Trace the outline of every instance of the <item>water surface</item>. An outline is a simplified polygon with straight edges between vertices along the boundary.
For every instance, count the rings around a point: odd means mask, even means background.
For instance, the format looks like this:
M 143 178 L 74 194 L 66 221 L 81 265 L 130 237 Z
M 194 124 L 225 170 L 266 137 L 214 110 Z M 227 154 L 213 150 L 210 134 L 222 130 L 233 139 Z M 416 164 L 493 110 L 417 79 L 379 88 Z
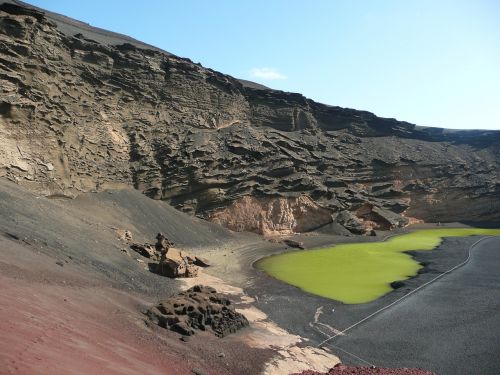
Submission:
M 383 242 L 356 243 L 342 244 L 327 248 L 290 252 L 261 259 L 256 264 L 257 268 L 264 270 L 271 276 L 314 294 L 352 304 L 365 303 L 377 299 L 392 290 L 390 284 L 395 281 L 404 280 L 416 275 L 418 271 L 422 266 L 405 252 L 412 250 L 431 250 L 437 247 L 444 237 L 451 237 L 477 235 L 500 235 L 500 229 L 460 228 L 441 228 L 439 229 L 418 230 L 407 234 L 395 236 Z

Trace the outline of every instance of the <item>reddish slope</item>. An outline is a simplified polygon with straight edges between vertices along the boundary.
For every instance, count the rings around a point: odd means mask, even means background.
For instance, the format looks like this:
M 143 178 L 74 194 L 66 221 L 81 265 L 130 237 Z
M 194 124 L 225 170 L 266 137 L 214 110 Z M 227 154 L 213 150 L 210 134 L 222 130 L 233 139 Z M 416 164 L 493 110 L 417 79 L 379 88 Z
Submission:
M 69 262 L 60 267 L 52 259 L 19 241 L 10 240 L 0 235 L 0 375 L 14 374 L 25 375 L 41 374 L 62 375 L 73 374 L 77 375 L 190 374 L 194 368 L 204 369 L 211 374 L 232 374 L 236 371 L 241 374 L 254 374 L 269 357 L 268 351 L 249 348 L 233 337 L 222 339 L 206 334 L 199 334 L 186 343 L 179 341 L 179 335 L 160 329 L 149 329 L 144 323 L 141 311 L 154 300 L 133 293 L 115 289 L 91 272 L 86 275 Z

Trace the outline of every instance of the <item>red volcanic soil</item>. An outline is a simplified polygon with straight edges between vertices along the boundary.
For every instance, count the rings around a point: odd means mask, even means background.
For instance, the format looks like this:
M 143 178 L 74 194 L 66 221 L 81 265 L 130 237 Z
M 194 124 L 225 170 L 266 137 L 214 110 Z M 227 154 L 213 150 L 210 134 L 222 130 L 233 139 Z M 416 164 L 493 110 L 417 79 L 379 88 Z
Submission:
M 93 287 L 67 287 L 29 282 L 0 276 L 0 283 L 2 299 L 9 302 L 0 308 L 0 362 L 7 374 L 68 374 L 68 370 L 73 374 L 165 374 L 168 368 L 174 373 L 190 370 L 176 360 L 172 361 L 168 353 L 161 353 L 161 349 L 141 339 L 141 330 L 126 320 L 126 309 L 110 299 L 109 291 Z
M 237 368 L 239 374 L 255 374 L 269 357 L 269 353 L 246 347 L 235 338 L 220 339 L 208 334 L 198 334 L 186 342 L 182 342 L 179 335 L 159 328 L 146 326 L 142 312 L 148 304 L 154 303 L 138 294 L 114 288 L 95 275 L 83 273 L 71 264 L 57 265 L 53 260 L 14 241 L 0 237 L 0 374 L 32 375 L 37 374 L 65 375 L 70 374 L 80 375 L 191 374 L 193 369 L 201 369 L 210 374 L 233 374 Z M 24 254 L 25 263 L 19 261 L 19 254 Z
M 291 374 L 294 375 L 376 375 L 374 374 L 381 375 L 435 375 L 434 373 L 420 369 L 398 368 L 400 369 L 388 368 L 380 368 L 358 367 L 354 367 L 338 364 L 326 373 L 322 373 L 308 370 L 304 371 L 299 374 Z

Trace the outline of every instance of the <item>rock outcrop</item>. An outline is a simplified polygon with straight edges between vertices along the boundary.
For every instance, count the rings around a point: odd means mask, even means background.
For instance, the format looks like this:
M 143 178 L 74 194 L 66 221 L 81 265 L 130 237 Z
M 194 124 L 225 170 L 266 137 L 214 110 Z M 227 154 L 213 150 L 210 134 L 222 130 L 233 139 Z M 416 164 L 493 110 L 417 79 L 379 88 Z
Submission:
M 184 277 L 197 277 L 199 269 L 197 265 L 194 264 L 195 258 L 183 251 L 174 248 L 169 248 L 164 254 L 163 252 L 157 267 L 157 273 L 161 275 L 173 278 Z
M 245 316 L 235 311 L 234 305 L 230 300 L 219 293 L 213 288 L 207 286 L 197 285 L 189 289 L 161 302 L 156 306 L 147 311 L 147 315 L 150 320 L 161 327 L 175 331 L 183 335 L 189 336 L 194 334 L 198 331 L 209 331 L 219 337 L 223 337 L 240 329 L 249 325 L 249 323 Z
M 224 226 L 235 231 L 247 231 L 254 232 L 266 235 L 282 235 L 309 231 L 325 225 L 332 222 L 332 210 L 324 208 L 315 203 L 312 199 L 306 196 L 301 196 L 296 198 L 276 197 L 256 197 L 246 196 L 232 202 L 229 206 L 215 211 L 210 214 L 208 218 L 211 221 Z
M 199 267 L 207 267 L 211 264 L 207 259 L 190 254 L 186 251 L 174 248 L 174 243 L 161 233 L 158 233 L 156 237 L 157 241 L 155 245 L 147 244 L 131 244 L 130 248 L 145 257 L 150 259 L 154 264 L 150 264 L 152 270 L 160 275 L 172 278 L 187 277 L 196 277 L 199 271 Z
M 313 229 L 317 226 L 330 223 L 332 214 L 359 232 L 402 225 L 415 218 L 430 221 L 491 220 L 500 218 L 500 131 L 453 131 L 436 128 L 424 128 L 392 119 L 380 118 L 367 112 L 319 104 L 301 95 L 273 90 L 236 79 L 114 33 L 73 25 L 71 29 L 52 14 L 29 9 L 12 1 L 0 0 L 0 175 L 47 196 L 74 196 L 82 192 L 97 191 L 112 187 L 132 186 L 152 198 L 165 200 L 181 210 L 222 223 L 237 230 L 286 233 Z M 240 207 L 248 207 L 260 220 L 246 217 Z M 231 214 L 239 215 L 244 224 L 239 224 L 230 218 Z

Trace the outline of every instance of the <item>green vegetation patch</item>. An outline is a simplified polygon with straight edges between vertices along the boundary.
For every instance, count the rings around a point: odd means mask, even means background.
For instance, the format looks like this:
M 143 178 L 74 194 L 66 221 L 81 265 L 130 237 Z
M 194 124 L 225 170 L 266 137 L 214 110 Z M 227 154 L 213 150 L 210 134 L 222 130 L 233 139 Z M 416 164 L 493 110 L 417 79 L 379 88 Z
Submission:
M 443 237 L 452 237 L 476 235 L 500 235 L 500 229 L 455 228 L 451 229 L 441 229 L 418 230 L 408 234 L 399 235 L 382 242 L 342 244 L 332 247 L 319 249 L 291 252 L 264 258 L 257 262 L 256 266 L 276 278 L 314 294 L 341 301 L 347 304 L 356 304 L 370 302 L 391 291 L 391 282 L 407 279 L 415 275 L 422 266 L 409 255 L 403 252 L 414 250 L 432 250 L 440 244 Z

